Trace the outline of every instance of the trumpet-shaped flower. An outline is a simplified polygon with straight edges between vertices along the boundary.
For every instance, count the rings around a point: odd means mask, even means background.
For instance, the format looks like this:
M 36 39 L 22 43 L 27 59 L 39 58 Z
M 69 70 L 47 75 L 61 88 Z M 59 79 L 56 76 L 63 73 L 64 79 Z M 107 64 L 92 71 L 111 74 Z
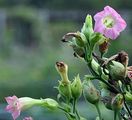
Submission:
M 126 23 L 124 19 L 112 8 L 110 6 L 106 6 L 103 11 L 97 13 L 94 17 L 95 22 L 94 31 L 97 32 L 98 32 L 104 35 L 108 38 L 112 39 L 112 40 L 116 39 L 119 35 L 121 31 L 123 31 L 126 27 Z
M 16 120 L 16 118 L 18 118 L 22 110 L 23 110 L 37 104 L 42 104 L 42 101 L 40 100 L 34 99 L 27 97 L 18 98 L 15 96 L 9 97 L 11 96 L 5 98 L 8 104 L 6 108 L 6 111 L 10 112 L 11 114 L 12 112 L 12 116 L 14 120 Z

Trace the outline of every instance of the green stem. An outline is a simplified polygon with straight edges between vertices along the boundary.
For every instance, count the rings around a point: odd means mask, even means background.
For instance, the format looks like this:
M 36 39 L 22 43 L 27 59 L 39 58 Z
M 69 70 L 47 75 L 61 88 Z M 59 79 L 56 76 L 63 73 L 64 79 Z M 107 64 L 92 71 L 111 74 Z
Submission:
M 72 116 L 67 112 L 67 110 L 60 106 L 58 108 L 64 112 L 68 120 L 74 120 L 70 117 Z
M 97 78 L 102 81 L 104 83 L 109 87 L 113 89 L 116 93 L 119 93 L 120 91 L 112 85 L 105 80 L 99 75 L 98 76 L 97 72 L 95 72 L 94 68 L 93 70 L 91 63 L 92 65 L 91 61 L 88 65 L 88 67 L 89 67 L 92 74 L 99 77 Z M 96 67 L 96 66 L 95 65 L 95 67 Z
M 119 111 L 118 116 L 119 120 L 123 119 L 122 118 L 120 113 Z
M 99 108 L 99 103 L 97 103 L 95 104 L 99 117 L 99 119 L 102 120 L 101 112 Z
M 75 99 L 73 99 L 73 113 L 77 112 L 76 111 L 76 104 L 77 100 Z
M 114 120 L 116 120 L 117 116 L 117 111 L 115 109 L 114 114 Z
M 76 114 L 79 120 L 80 120 L 81 117 L 80 116 L 77 110 L 76 109 Z

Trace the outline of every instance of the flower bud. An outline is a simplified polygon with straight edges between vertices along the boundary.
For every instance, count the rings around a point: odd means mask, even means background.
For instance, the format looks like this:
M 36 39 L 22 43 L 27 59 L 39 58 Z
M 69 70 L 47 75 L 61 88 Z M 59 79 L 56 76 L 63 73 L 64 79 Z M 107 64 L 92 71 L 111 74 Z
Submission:
M 118 94 L 113 98 L 112 99 L 112 104 L 111 102 L 112 106 L 112 109 L 116 111 L 122 110 L 121 109 L 123 106 L 123 95 L 122 94 Z
M 63 36 L 62 41 L 64 42 L 68 42 L 66 39 L 69 39 L 67 38 L 72 37 L 72 41 L 69 42 L 70 43 L 74 43 L 75 40 L 76 42 L 76 44 L 80 47 L 82 47 L 86 45 L 87 41 L 87 40 L 84 34 L 79 32 L 80 31 L 76 32 L 72 32 L 68 33 L 67 34 Z
M 60 74 L 62 83 L 68 84 L 70 82 L 68 78 L 68 65 L 63 62 L 56 62 L 56 66 L 55 64 L 56 69 L 58 72 Z
M 85 22 L 82 28 L 81 32 L 85 34 L 83 35 L 85 35 L 88 40 L 89 38 L 90 37 L 93 32 L 94 34 L 93 27 L 92 19 L 91 15 L 87 15 L 85 21 Z
M 77 99 L 81 96 L 82 92 L 82 85 L 79 75 L 77 75 L 77 78 L 76 76 L 73 82 L 72 81 L 71 87 L 72 97 L 76 99 Z
M 74 37 L 76 41 L 76 44 L 80 47 L 84 47 L 86 45 L 87 41 L 87 40 L 84 34 L 79 32 L 75 33 L 77 34 L 77 37 Z
M 126 74 L 126 69 L 123 64 L 122 64 L 119 62 L 116 61 L 112 61 L 108 63 L 108 69 L 111 76 L 113 80 L 123 80 L 125 78 Z
M 55 100 L 50 98 L 45 98 L 47 99 L 41 99 L 44 101 L 42 106 L 46 107 L 52 110 L 58 108 L 59 105 Z
M 71 83 L 70 82 L 66 84 L 61 81 L 59 81 L 59 85 L 58 88 L 59 92 L 61 95 L 69 100 L 72 98 L 71 89 Z
M 86 100 L 91 103 L 94 104 L 98 103 L 99 101 L 100 96 L 99 93 L 95 87 L 90 80 L 86 81 L 86 79 L 83 84 L 83 93 Z

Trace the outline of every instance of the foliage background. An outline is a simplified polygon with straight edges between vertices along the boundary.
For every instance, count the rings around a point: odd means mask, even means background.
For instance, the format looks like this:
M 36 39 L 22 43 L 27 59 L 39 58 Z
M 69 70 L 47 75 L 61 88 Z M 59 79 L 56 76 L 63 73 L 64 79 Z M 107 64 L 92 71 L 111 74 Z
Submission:
M 49 97 L 56 98 L 57 92 L 53 87 L 53 86 L 57 85 L 58 81 L 60 78 L 56 71 L 54 66 L 56 61 L 62 61 L 66 62 L 69 66 L 69 77 L 71 81 L 78 72 L 83 80 L 84 75 L 89 73 L 86 64 L 76 58 L 74 58 L 72 49 L 68 46 L 64 45 L 61 41 L 63 35 L 68 32 L 80 30 L 83 24 L 86 15 L 90 14 L 94 15 L 97 11 L 101 11 L 105 5 L 109 5 L 116 9 L 123 17 L 127 22 L 127 27 L 125 31 L 120 36 L 117 41 L 112 41 L 109 52 L 107 54 L 108 57 L 122 50 L 124 50 L 129 53 L 130 60 L 129 64 L 132 64 L 131 60 L 132 58 L 132 39 L 131 41 L 132 33 L 132 15 L 131 17 L 132 9 L 132 0 L 68 0 L 0 0 L 0 104 L 0 120 L 12 120 L 11 116 L 4 111 L 5 104 L 2 104 L 5 102 L 4 97 L 11 95 L 17 95 L 18 97 L 27 96 L 35 98 L 42 98 Z M 51 115 L 48 111 L 43 109 L 35 107 L 25 112 L 21 115 L 31 115 L 38 120 L 46 120 L 50 119 L 55 120 L 64 119 L 58 110 L 56 117 L 56 112 Z M 92 120 L 96 114 L 94 108 L 88 104 L 88 108 L 85 107 L 84 102 L 83 104 L 84 99 L 82 98 L 79 106 L 83 114 L 88 116 L 90 120 Z M 103 106 L 103 111 L 106 111 Z M 108 114 L 112 114 L 111 112 Z

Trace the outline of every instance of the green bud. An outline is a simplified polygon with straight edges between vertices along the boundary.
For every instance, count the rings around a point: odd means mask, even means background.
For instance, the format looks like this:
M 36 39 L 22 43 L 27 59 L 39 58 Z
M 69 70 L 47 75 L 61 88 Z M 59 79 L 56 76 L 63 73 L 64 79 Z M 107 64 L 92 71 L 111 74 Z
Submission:
M 109 62 L 107 67 L 108 67 L 109 72 L 113 80 L 121 80 L 125 78 L 126 73 L 126 69 L 123 64 L 119 63 L 121 62 L 114 61 L 110 61 L 112 62 Z
M 59 104 L 54 100 L 50 98 L 45 98 L 47 99 L 41 99 L 45 102 L 43 102 L 43 106 L 48 108 L 52 110 L 58 108 Z
M 90 80 L 86 81 L 86 79 L 83 84 L 83 93 L 86 100 L 91 103 L 94 104 L 98 103 L 99 101 L 100 96 L 99 93 L 95 87 Z
M 76 99 L 77 99 L 81 96 L 82 92 L 82 85 L 79 75 L 77 75 L 77 78 L 76 76 L 73 82 L 72 81 L 71 87 L 72 97 Z
M 76 37 L 73 38 L 76 40 L 76 44 L 80 47 L 84 47 L 86 45 L 87 41 L 87 40 L 84 34 L 79 32 L 79 31 L 75 34 L 77 34 Z
M 62 40 L 63 42 L 67 42 L 71 43 L 75 41 L 76 41 L 76 44 L 80 47 L 82 47 L 86 45 L 87 41 L 87 40 L 84 34 L 79 32 L 80 31 L 76 32 L 72 32 L 68 33 L 67 34 L 63 36 Z M 72 40 L 71 41 L 67 41 L 67 39 L 70 37 L 72 37 Z
M 85 34 L 83 35 L 85 35 L 88 40 L 90 36 L 92 36 L 90 35 L 94 33 L 93 29 L 92 16 L 91 15 L 87 15 L 85 21 L 85 22 L 82 28 L 81 32 Z
M 116 111 L 122 110 L 121 109 L 123 106 L 123 101 L 124 103 L 123 99 L 123 95 L 122 94 L 118 94 L 113 98 L 112 99 L 112 104 L 111 102 L 112 106 L 112 109 Z
M 56 69 L 58 72 L 60 74 L 62 83 L 68 84 L 70 82 L 68 78 L 68 65 L 63 62 L 56 62 L 56 66 L 55 64 Z
M 59 81 L 59 84 L 58 89 L 60 94 L 69 100 L 72 98 L 71 89 L 71 83 L 70 82 L 66 84 L 61 81 Z

